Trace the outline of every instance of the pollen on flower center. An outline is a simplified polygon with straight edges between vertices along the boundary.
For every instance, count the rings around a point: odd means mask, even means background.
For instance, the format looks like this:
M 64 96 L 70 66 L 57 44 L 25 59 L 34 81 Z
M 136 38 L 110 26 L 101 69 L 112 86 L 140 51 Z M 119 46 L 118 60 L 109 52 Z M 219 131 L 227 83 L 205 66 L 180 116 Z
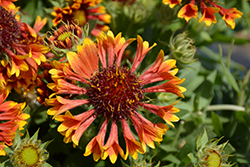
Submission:
M 0 52 L 3 52 L 4 48 L 11 49 L 12 44 L 17 42 L 19 39 L 21 35 L 21 32 L 20 27 L 17 22 L 15 18 L 11 13 L 1 6 L 0 7 L 0 43 Z
M 113 66 L 112 67 L 104 68 L 99 72 L 94 74 L 91 79 L 89 88 L 86 94 L 89 96 L 90 102 L 95 108 L 97 115 L 102 115 L 106 117 L 111 118 L 118 121 L 122 118 L 127 118 L 129 114 L 134 112 L 137 108 L 138 104 L 143 97 L 142 86 L 135 73 L 131 73 L 131 72 L 128 68 Z

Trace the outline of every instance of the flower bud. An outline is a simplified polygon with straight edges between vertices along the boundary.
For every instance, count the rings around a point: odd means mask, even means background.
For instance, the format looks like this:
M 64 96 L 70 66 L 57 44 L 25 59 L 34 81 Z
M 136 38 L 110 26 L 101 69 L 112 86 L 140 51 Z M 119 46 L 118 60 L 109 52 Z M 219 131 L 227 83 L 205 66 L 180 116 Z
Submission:
M 196 52 L 196 48 L 194 45 L 194 41 L 193 39 L 188 37 L 188 33 L 186 32 L 184 32 L 177 35 L 177 36 L 173 38 L 173 34 L 172 37 L 170 39 L 170 43 L 169 45 L 171 54 L 175 59 L 180 61 L 181 63 L 186 64 L 190 64 L 194 62 L 195 62 L 194 56 Z
M 38 134 L 38 129 L 35 134 L 31 137 L 27 133 L 25 138 L 21 139 L 20 135 L 18 132 L 16 135 L 11 148 L 6 148 L 5 150 L 10 159 L 6 160 L 13 166 L 24 167 L 30 166 L 34 167 L 47 166 L 51 166 L 45 162 L 49 157 L 49 153 L 47 152 L 46 148 L 50 142 L 51 141 L 48 141 L 42 144 L 41 140 L 37 140 Z M 3 163 L 7 164 L 7 161 Z
M 62 26 L 55 30 L 54 29 L 53 35 L 49 36 L 48 39 L 50 47 L 60 56 L 63 55 L 69 51 L 73 51 L 76 50 L 77 44 L 78 46 L 88 34 L 87 35 L 87 31 L 82 30 L 82 28 L 75 24 L 72 23 L 68 25 L 67 24 L 63 24 Z M 86 26 L 83 28 L 86 29 Z M 86 25 L 88 25 L 87 23 Z
M 223 143 L 219 145 L 217 145 L 221 139 L 213 139 L 208 141 L 208 139 L 206 131 L 205 131 L 202 136 L 200 135 L 197 140 L 196 145 L 197 143 L 196 150 L 197 148 L 197 152 L 195 156 L 192 153 L 188 154 L 188 155 L 195 167 L 230 167 L 234 164 L 227 163 L 227 162 L 229 155 L 225 153 L 224 148 L 227 144 L 228 142 Z

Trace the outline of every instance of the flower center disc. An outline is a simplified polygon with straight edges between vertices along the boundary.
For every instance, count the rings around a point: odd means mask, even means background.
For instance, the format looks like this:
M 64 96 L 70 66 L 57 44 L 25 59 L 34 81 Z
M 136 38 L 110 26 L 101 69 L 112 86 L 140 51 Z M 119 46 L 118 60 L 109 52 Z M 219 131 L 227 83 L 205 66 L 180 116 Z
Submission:
M 22 152 L 21 153 L 21 157 L 23 162 L 27 165 L 32 166 L 36 166 L 36 165 L 38 162 L 39 156 L 37 152 L 37 149 L 32 146 L 27 146 L 29 147 L 24 148 Z
M 1 52 L 5 49 L 3 48 L 12 49 L 12 44 L 15 43 L 20 40 L 21 32 L 20 27 L 17 22 L 14 16 L 8 11 L 1 6 L 0 7 L 0 44 L 0 52 Z
M 95 107 L 97 115 L 102 115 L 106 117 L 111 118 L 118 121 L 119 119 L 128 117 L 132 112 L 136 110 L 138 104 L 143 97 L 142 86 L 135 73 L 131 73 L 131 71 L 127 68 L 112 66 L 113 67 L 103 68 L 100 72 L 93 74 L 90 83 L 90 87 L 87 93 L 90 99 L 90 103 Z

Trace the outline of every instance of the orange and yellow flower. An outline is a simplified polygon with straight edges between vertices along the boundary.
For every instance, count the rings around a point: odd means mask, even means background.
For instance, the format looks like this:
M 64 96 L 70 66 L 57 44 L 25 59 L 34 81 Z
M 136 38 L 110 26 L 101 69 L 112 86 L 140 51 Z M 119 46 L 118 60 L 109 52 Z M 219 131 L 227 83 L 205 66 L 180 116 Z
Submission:
M 9 93 L 10 89 L 8 88 L 4 89 L 6 90 L 1 90 L 0 93 L 0 155 L 5 155 L 5 151 L 3 149 L 4 147 L 11 146 L 15 136 L 16 132 L 17 129 L 21 130 L 25 129 L 23 128 L 27 123 L 25 120 L 29 118 L 29 115 L 22 112 L 25 106 L 25 103 L 17 103 L 12 101 L 8 101 L 4 102 L 6 99 Z
M 74 23 L 80 26 L 81 27 L 91 20 L 98 20 L 96 25 L 94 29 L 91 32 L 92 35 L 96 36 L 102 31 L 106 31 L 110 28 L 105 24 L 109 24 L 111 21 L 111 16 L 105 12 L 105 7 L 103 6 L 98 5 L 100 4 L 102 0 L 91 0 L 93 1 L 85 0 L 74 0 L 72 4 L 68 6 L 62 8 L 60 7 L 54 7 L 54 12 L 52 12 L 52 15 L 56 17 L 53 21 L 53 25 L 56 26 L 63 21 L 63 22 L 67 23 Z
M 204 21 L 207 26 L 210 26 L 212 22 L 213 23 L 217 23 L 217 21 L 214 15 L 215 13 L 219 13 L 222 17 L 222 18 L 230 28 L 234 29 L 235 27 L 235 21 L 233 21 L 237 18 L 241 18 L 243 14 L 243 13 L 234 8 L 227 9 L 217 4 L 218 2 L 215 0 L 189 0 L 189 2 L 180 9 L 177 15 L 179 18 L 183 18 L 188 22 L 192 17 L 197 19 L 198 15 L 198 11 L 200 8 L 202 15 L 203 16 L 199 19 L 199 23 L 200 22 Z M 181 0 L 162 0 L 162 1 L 165 5 L 169 5 L 172 8 L 177 5 L 181 3 Z
M 187 23 L 193 16 L 193 18 L 197 18 L 198 16 L 198 9 L 197 5 L 196 5 L 193 3 L 189 3 L 187 4 L 179 10 L 179 11 L 177 15 L 179 18 L 184 18 L 186 21 Z
M 3 7 L 7 8 L 9 10 L 16 9 L 16 7 L 13 2 L 16 2 L 18 0 L 0 0 L 0 5 Z
M 202 17 L 200 18 L 199 22 L 200 22 L 204 21 L 207 26 L 210 26 L 212 22 L 213 23 L 216 23 L 217 21 L 214 15 L 214 14 L 219 12 L 220 10 L 220 8 L 216 7 L 207 7 L 204 2 L 201 2 Z
M 221 8 L 220 13 L 223 17 L 221 18 L 225 21 L 227 25 L 231 27 L 231 29 L 234 29 L 235 27 L 235 19 L 237 18 L 241 18 L 243 14 L 243 13 L 238 10 L 235 8 L 231 8 L 229 9 L 222 9 Z
M 156 62 L 141 75 L 136 73 L 138 67 L 146 55 L 156 44 L 151 46 L 138 35 L 136 39 L 132 38 L 127 40 L 120 33 L 116 36 L 109 30 L 107 35 L 103 32 L 97 36 L 97 44 L 88 38 L 84 39 L 83 44 L 78 46 L 77 53 L 69 51 L 67 54 L 68 63 L 61 63 L 54 61 L 55 67 L 49 71 L 52 76 L 54 83 L 49 83 L 48 87 L 55 92 L 46 101 L 49 106 L 54 106 L 47 111 L 47 115 L 53 115 L 56 120 L 63 122 L 59 125 L 58 130 L 64 137 L 64 143 L 73 142 L 73 146 L 77 146 L 81 137 L 87 128 L 99 117 L 106 118 L 103 123 L 97 136 L 92 139 L 86 147 L 85 157 L 93 153 L 95 161 L 109 157 L 111 162 L 115 163 L 119 154 L 124 160 L 130 155 L 135 159 L 138 157 L 137 153 L 146 153 L 146 146 L 155 148 L 154 142 L 160 143 L 163 139 L 163 136 L 168 129 L 167 124 L 161 123 L 153 123 L 138 113 L 137 109 L 141 107 L 162 118 L 167 123 L 174 127 L 173 122 L 180 120 L 174 113 L 180 111 L 173 104 L 168 106 L 159 106 L 146 103 L 144 93 L 167 92 L 183 97 L 183 92 L 187 90 L 180 85 L 184 80 L 175 76 L 178 71 L 176 67 L 176 61 L 172 59 L 164 61 L 164 53 L 161 49 L 157 58 Z M 137 51 L 131 68 L 121 66 L 121 61 L 126 48 L 131 43 L 136 40 L 137 42 Z M 126 152 L 124 152 L 119 143 L 118 136 L 118 129 L 117 125 L 120 121 L 122 125 L 123 135 L 126 146 Z M 76 115 L 72 115 L 69 110 L 82 105 L 90 105 L 94 108 Z M 128 124 L 129 119 L 134 126 L 139 138 L 138 142 L 132 133 Z M 111 129 L 106 143 L 104 139 L 107 132 L 108 123 L 111 123 Z M 160 81 L 166 81 L 160 85 L 148 87 L 148 85 Z
M 162 1 L 165 5 L 169 5 L 171 9 L 172 8 L 176 6 L 176 5 L 181 4 L 182 0 L 162 0 Z
M 2 59 L 1 60 L 1 66 L 0 70 L 1 72 L 0 78 L 5 80 L 0 82 L 0 89 L 5 89 L 5 87 L 10 86 L 14 88 L 19 93 L 23 91 L 32 90 L 34 87 L 34 82 L 37 75 L 38 67 L 41 63 L 46 61 L 45 53 L 49 51 L 48 47 L 43 45 L 43 38 L 38 35 L 38 33 L 43 27 L 46 23 L 46 19 L 42 19 L 38 16 L 32 29 L 27 23 L 21 23 L 21 21 L 16 19 L 14 15 L 9 11 L 2 7 L 0 7 L 0 15 L 2 19 L 0 20 L 1 32 L 1 39 L 4 39 L 1 41 L 0 50 Z

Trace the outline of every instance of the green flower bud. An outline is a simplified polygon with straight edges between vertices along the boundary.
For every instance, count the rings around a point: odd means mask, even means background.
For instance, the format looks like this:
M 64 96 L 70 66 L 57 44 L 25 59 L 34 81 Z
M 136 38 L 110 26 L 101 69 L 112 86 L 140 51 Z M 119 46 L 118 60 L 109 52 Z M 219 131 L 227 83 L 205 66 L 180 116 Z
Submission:
M 230 167 L 234 164 L 227 163 L 227 162 L 229 155 L 225 153 L 224 148 L 227 144 L 228 142 L 218 145 L 218 144 L 221 139 L 213 139 L 208 141 L 208 139 L 206 131 L 205 131 L 202 136 L 200 135 L 197 140 L 196 143 L 196 147 L 197 151 L 196 155 L 191 154 L 193 153 L 188 154 L 188 156 L 191 160 L 195 167 Z
M 5 151 L 9 157 L 9 159 L 3 163 L 5 165 L 3 166 L 23 167 L 45 167 L 43 166 L 49 167 L 50 165 L 45 161 L 49 158 L 49 154 L 46 149 L 46 148 L 51 141 L 48 141 L 44 143 L 41 142 L 41 140 L 37 140 L 38 134 L 38 130 L 31 138 L 27 132 L 25 139 L 21 139 L 20 134 L 17 132 L 11 148 L 6 148 Z
M 170 40 L 170 44 L 169 45 L 171 54 L 175 59 L 180 61 L 181 63 L 186 64 L 190 64 L 196 61 L 194 58 L 194 56 L 196 52 L 196 48 L 194 45 L 194 41 L 193 39 L 188 37 L 188 33 L 186 31 L 184 32 L 179 34 L 175 37 L 171 36 Z

